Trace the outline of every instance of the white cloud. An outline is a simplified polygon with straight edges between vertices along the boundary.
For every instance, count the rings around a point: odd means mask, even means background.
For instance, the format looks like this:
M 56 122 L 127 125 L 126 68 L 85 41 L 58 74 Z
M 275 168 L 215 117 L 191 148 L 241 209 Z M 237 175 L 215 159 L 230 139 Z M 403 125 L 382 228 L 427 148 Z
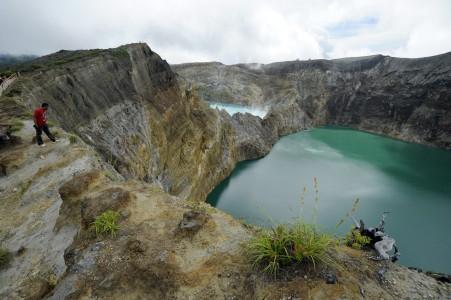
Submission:
M 451 0 L 411 0 L 387 1 L 351 0 L 347 1 L 329 0 L 304 1 L 300 0 L 250 0 L 244 1 L 234 0 L 220 1 L 192 0 L 188 1 L 176 0 L 155 1 L 137 0 L 126 1 L 120 0 L 64 0 L 2 0 L 0 11 L 0 25 L 3 30 L 0 36 L 0 53 L 44 54 L 63 49 L 79 49 L 112 47 L 131 42 L 143 41 L 171 63 L 217 60 L 227 63 L 250 62 L 263 62 L 315 58 L 332 58 L 365 55 L 380 53 L 390 55 L 409 57 L 427 56 L 451 51 Z

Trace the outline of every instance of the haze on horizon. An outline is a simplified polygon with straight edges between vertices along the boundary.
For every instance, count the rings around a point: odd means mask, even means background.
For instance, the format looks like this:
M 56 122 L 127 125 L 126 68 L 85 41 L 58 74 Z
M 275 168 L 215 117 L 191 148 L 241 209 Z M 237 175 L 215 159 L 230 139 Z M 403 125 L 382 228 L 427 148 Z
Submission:
M 139 41 L 144 42 L 170 63 L 205 61 L 220 61 L 227 64 L 255 62 L 264 63 L 300 59 L 335 58 L 381 54 L 402 57 L 417 57 L 430 56 L 451 51 L 451 0 L 412 0 L 388 1 L 352 0 L 348 1 L 328 0 L 305 1 L 297 0 L 254 0 L 242 1 L 238 0 L 218 1 L 213 0 L 179 1 L 175 0 L 157 1 L 136 0 L 130 1 L 108 0 L 69 0 L 65 1 L 47 0 L 36 1 L 28 0 L 2 0 L 0 12 L 0 25 L 3 30 L 0 36 L 0 53 L 45 55 L 63 49 L 71 50 L 97 48 L 108 48 Z

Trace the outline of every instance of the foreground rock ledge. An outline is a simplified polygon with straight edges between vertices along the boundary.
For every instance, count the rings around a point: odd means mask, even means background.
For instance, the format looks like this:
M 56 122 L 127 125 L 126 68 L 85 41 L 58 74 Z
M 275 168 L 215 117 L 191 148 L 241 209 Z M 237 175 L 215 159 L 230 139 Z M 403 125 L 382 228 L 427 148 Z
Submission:
M 0 222 L 2 245 L 14 254 L 13 259 L 8 268 L 0 271 L 0 298 L 5 299 L 273 299 L 423 299 L 447 299 L 451 294 L 451 287 L 423 274 L 392 263 L 377 263 L 367 259 L 363 252 L 343 247 L 337 248 L 334 253 L 341 270 L 335 270 L 337 284 L 327 284 L 322 274 L 300 270 L 299 274 L 283 280 L 273 280 L 252 269 L 244 254 L 243 244 L 254 234 L 253 230 L 207 204 L 184 201 L 165 192 L 159 186 L 133 180 L 126 180 L 99 157 L 93 149 L 81 142 L 71 144 L 63 132 L 59 142 L 42 149 L 26 142 L 8 147 L 1 152 L 0 159 L 15 158 L 8 162 L 8 169 L 14 165 L 14 172 L 1 179 Z M 116 237 L 94 237 L 89 229 L 90 214 L 106 209 L 114 209 L 120 213 L 120 229 Z M 31 124 L 27 123 L 19 134 L 23 141 L 30 141 Z M 382 268 L 387 270 L 382 280 L 377 272 Z M 13 187 L 22 186 L 25 181 L 28 186 L 20 191 Z

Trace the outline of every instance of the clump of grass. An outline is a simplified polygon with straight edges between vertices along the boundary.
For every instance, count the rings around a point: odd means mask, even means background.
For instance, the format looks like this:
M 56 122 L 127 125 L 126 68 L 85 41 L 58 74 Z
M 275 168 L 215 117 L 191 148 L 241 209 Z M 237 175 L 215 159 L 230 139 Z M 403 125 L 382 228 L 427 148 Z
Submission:
M 52 129 L 52 133 L 55 138 L 57 138 L 61 137 L 62 133 L 59 129 L 55 128 L 57 129 Z
M 118 164 L 118 160 L 116 156 L 111 152 L 110 151 L 107 155 L 106 153 L 106 159 L 107 163 L 108 163 L 115 168 L 117 168 Z
M 122 58 L 129 57 L 129 55 L 126 49 L 122 48 L 118 48 L 114 49 L 111 49 L 110 51 L 111 55 L 117 58 Z
M 118 179 L 117 176 L 115 176 L 113 172 L 109 170 L 105 170 L 104 173 L 106 177 L 112 181 L 116 181 Z
M 353 229 L 346 235 L 345 240 L 345 244 L 355 249 L 360 250 L 364 248 L 370 244 L 371 242 L 371 238 L 367 236 L 363 236 L 358 229 Z
M 108 210 L 96 217 L 95 221 L 92 224 L 92 228 L 94 229 L 97 236 L 106 234 L 110 234 L 113 237 L 115 237 L 116 233 L 119 229 L 118 221 L 119 217 L 119 213 L 115 212 L 111 210 Z
M 21 130 L 24 126 L 24 123 L 22 121 L 16 120 L 12 123 L 11 127 L 11 131 L 13 132 L 17 132 Z
M 346 215 L 342 218 L 339 221 L 336 225 L 336 229 L 337 228 L 340 226 L 355 213 L 358 208 L 359 204 L 359 198 L 355 198 L 357 199 L 355 200 L 350 211 L 346 212 Z
M 57 284 L 58 283 L 58 279 L 56 275 L 57 274 L 51 273 L 46 279 L 46 280 L 51 288 L 54 288 Z
M 78 140 L 77 136 L 73 134 L 69 134 L 69 140 L 70 144 L 75 144 Z
M 19 195 L 22 196 L 27 192 L 30 187 L 32 183 L 32 180 L 30 179 L 25 181 L 24 181 L 19 184 Z
M 299 221 L 292 226 L 283 224 L 268 230 L 263 230 L 256 235 L 248 244 L 248 251 L 251 261 L 255 267 L 262 268 L 265 273 L 272 274 L 275 278 L 281 268 L 300 263 L 312 264 L 315 269 L 317 263 L 331 264 L 332 260 L 327 251 L 332 248 L 335 244 L 334 240 L 329 235 L 320 233 L 314 225 Z
M 187 200 L 189 201 L 185 201 L 184 206 L 196 212 L 204 214 L 211 214 L 215 212 L 215 209 L 209 204 L 205 202 L 193 200 Z
M 10 252 L 2 248 L 0 248 L 0 269 L 1 269 L 7 266 L 11 260 L 12 256 Z

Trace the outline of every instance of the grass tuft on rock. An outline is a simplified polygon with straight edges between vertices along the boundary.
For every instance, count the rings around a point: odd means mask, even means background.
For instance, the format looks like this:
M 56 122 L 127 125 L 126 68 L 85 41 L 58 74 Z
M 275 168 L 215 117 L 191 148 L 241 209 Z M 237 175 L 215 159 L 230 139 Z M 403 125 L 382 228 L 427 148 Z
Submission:
M 299 221 L 292 226 L 283 224 L 271 229 L 262 230 L 251 240 L 247 246 L 250 259 L 254 267 L 261 268 L 265 273 L 272 274 L 275 278 L 281 268 L 288 267 L 298 264 L 303 263 L 311 264 L 315 268 L 318 263 L 330 264 L 332 260 L 328 254 L 328 250 L 334 246 L 335 242 L 329 235 L 320 233 L 314 225 Z
M 13 132 L 17 132 L 21 130 L 24 126 L 24 123 L 23 122 L 19 120 L 15 120 L 11 126 L 11 131 Z
M 26 192 L 27 192 L 30 187 L 32 183 L 32 181 L 33 180 L 29 179 L 25 181 L 24 181 L 19 184 L 19 194 L 21 198 Z
M 70 134 L 68 135 L 70 144 L 74 144 L 76 143 L 78 139 L 76 135 L 72 134 Z
M 7 266 L 11 260 L 12 258 L 12 256 L 10 252 L 2 248 L 0 248 L 0 269 L 1 269 Z
M 116 233 L 119 229 L 118 221 L 119 217 L 118 213 L 111 210 L 108 210 L 103 213 L 95 218 L 95 220 L 92 224 L 92 228 L 94 229 L 97 236 L 108 234 L 109 234 L 113 237 L 115 237 Z

